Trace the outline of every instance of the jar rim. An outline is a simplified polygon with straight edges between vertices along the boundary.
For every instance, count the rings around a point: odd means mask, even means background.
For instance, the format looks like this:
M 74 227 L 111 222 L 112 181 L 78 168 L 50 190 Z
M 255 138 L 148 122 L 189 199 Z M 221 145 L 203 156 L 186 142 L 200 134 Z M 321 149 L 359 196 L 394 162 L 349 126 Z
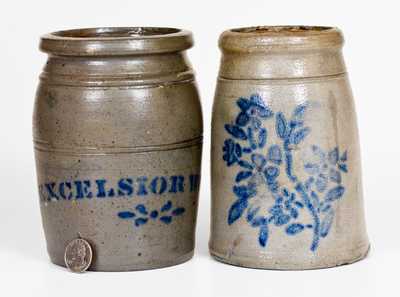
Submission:
M 44 52 L 55 55 L 78 56 L 116 56 L 146 54 L 176 52 L 185 50 L 193 46 L 192 32 L 183 29 L 164 27 L 98 27 L 96 28 L 83 28 L 58 31 L 43 35 L 40 41 L 40 49 Z
M 340 29 L 336 27 L 326 26 L 283 25 L 276 26 L 257 26 L 236 28 L 227 30 L 221 34 L 219 42 L 220 48 L 225 51 L 252 52 L 283 50 L 330 48 L 343 47 L 344 39 Z

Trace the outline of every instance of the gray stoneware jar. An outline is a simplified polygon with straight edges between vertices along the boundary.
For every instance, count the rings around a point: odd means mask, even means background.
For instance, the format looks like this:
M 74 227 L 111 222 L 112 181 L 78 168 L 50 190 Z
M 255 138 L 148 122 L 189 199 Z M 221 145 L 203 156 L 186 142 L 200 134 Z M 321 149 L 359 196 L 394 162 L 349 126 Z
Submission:
M 354 262 L 365 257 L 370 249 L 364 219 L 359 143 L 354 104 L 342 55 L 343 38 L 339 29 L 326 27 L 277 26 L 234 29 L 224 32 L 220 39 L 222 59 L 213 110 L 212 135 L 212 223 L 210 252 L 218 260 L 231 264 L 253 268 L 298 270 L 330 267 Z
M 42 36 L 40 49 L 50 55 L 41 75 L 34 108 L 33 130 L 41 210 L 48 251 L 52 262 L 64 266 L 64 250 L 69 241 L 79 237 L 87 240 L 93 249 L 94 257 L 90 270 L 117 271 L 150 269 L 178 264 L 190 259 L 193 255 L 198 198 L 202 145 L 202 117 L 199 97 L 192 70 L 185 53 L 193 44 L 191 33 L 180 29 L 140 27 L 136 28 L 99 28 L 62 31 Z

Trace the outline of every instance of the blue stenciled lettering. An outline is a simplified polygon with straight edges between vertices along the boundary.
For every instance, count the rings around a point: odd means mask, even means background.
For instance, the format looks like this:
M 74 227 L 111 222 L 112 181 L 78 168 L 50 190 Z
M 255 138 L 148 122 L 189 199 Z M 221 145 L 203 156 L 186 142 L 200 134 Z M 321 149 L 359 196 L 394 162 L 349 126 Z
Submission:
M 198 175 L 190 175 L 189 180 L 190 178 L 190 192 L 193 192 L 198 190 L 200 182 L 200 176 Z
M 184 192 L 184 176 L 171 176 L 170 178 L 171 182 L 171 186 L 169 192 L 171 193 Z
M 118 191 L 118 196 L 129 196 L 133 194 L 133 180 L 130 178 L 122 178 L 118 183 L 119 190 Z
M 60 183 L 59 187 L 59 191 L 60 195 L 63 199 L 69 200 L 73 198 L 72 187 L 72 186 L 70 182 L 62 182 L 64 183 Z M 68 189 L 68 193 L 66 196 L 65 189 L 66 188 Z
M 75 198 L 77 199 L 88 198 L 92 198 L 93 196 L 92 191 L 91 193 L 90 188 L 91 184 L 89 180 L 85 180 L 83 181 L 74 181 L 77 193 Z
M 172 176 L 154 176 L 156 177 L 140 176 L 135 178 L 129 177 L 120 178 L 115 184 L 106 179 L 86 180 L 81 180 L 54 182 L 49 182 L 39 185 L 39 193 L 41 201 L 76 200 L 98 198 L 126 197 L 156 195 L 162 195 L 174 193 L 185 193 L 185 176 L 181 175 L 174 175 Z M 196 174 L 186 176 L 189 183 L 188 188 L 190 192 L 195 192 L 199 190 L 200 176 Z
M 60 198 L 54 193 L 55 189 L 56 183 L 52 182 L 54 183 L 49 183 L 45 184 L 45 187 L 48 193 L 48 199 L 46 200 L 51 201 L 53 198 L 57 200 Z
M 97 188 L 98 189 L 97 196 L 98 198 L 113 197 L 114 197 L 115 194 L 114 189 L 111 188 L 111 189 L 107 191 L 105 185 L 107 181 L 104 179 L 99 179 L 101 180 L 96 180 Z
M 155 194 L 162 194 L 166 191 L 167 187 L 167 181 L 165 177 L 155 177 L 152 181 L 150 185 L 151 191 Z
M 138 188 L 138 190 L 137 195 L 142 196 L 147 195 L 148 193 L 146 189 L 146 183 L 148 179 L 148 178 L 144 176 L 136 178 L 138 183 L 139 183 Z

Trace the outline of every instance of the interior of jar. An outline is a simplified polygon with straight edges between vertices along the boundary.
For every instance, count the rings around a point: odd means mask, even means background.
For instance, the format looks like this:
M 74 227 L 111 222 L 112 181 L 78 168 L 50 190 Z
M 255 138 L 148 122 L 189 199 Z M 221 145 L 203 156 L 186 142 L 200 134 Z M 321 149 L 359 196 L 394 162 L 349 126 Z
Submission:
M 166 35 L 180 32 L 181 30 L 173 28 L 144 27 L 130 27 L 114 28 L 97 28 L 79 29 L 59 31 L 52 34 L 59 37 L 76 38 L 115 38 L 138 37 L 147 36 Z

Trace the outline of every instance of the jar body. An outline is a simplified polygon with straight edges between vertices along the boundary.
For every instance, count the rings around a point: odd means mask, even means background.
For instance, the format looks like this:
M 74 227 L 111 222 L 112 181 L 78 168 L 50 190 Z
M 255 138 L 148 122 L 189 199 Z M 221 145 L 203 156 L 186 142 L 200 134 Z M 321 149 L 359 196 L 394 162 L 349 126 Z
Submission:
M 234 79 L 219 77 L 213 109 L 212 138 L 212 220 L 210 246 L 210 253 L 220 261 L 240 266 L 271 269 L 309 269 L 330 267 L 353 262 L 365 257 L 369 248 L 364 219 L 359 146 L 354 104 L 346 73 L 339 73 L 334 75 L 306 78 L 299 77 L 270 79 Z M 251 67 L 251 57 L 245 57 L 247 67 Z M 221 69 L 233 69 L 222 64 Z M 290 67 L 290 62 L 286 62 L 284 67 Z M 237 73 L 227 71 L 224 75 Z
M 185 80 L 170 80 L 182 72 L 156 76 L 151 70 L 153 64 L 159 69 L 190 69 L 182 53 L 174 53 L 169 59 L 167 55 L 150 56 L 102 57 L 50 57 L 37 92 L 34 115 L 34 140 L 41 210 L 48 251 L 52 262 L 64 266 L 64 250 L 68 242 L 77 237 L 85 238 L 92 246 L 95 256 L 90 269 L 104 271 L 142 270 L 174 265 L 189 260 L 193 256 L 202 146 L 202 117 L 198 93 L 191 73 Z M 138 64 L 143 73 L 139 75 L 126 74 L 137 72 Z

